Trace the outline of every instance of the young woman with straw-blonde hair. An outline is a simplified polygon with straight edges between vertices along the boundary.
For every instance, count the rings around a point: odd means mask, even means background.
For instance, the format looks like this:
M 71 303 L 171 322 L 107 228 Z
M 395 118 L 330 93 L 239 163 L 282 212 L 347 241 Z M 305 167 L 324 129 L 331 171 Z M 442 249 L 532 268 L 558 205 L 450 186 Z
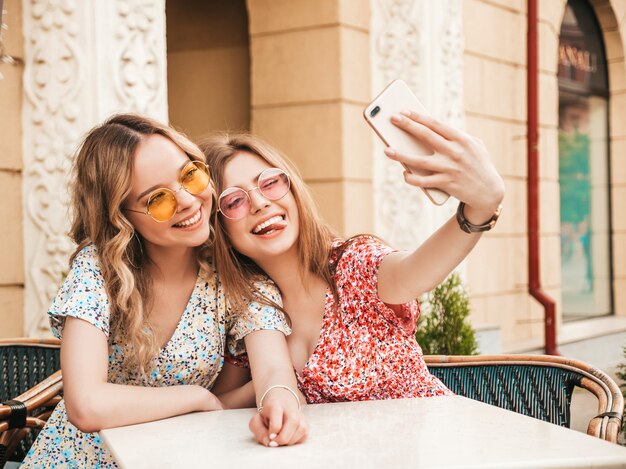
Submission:
M 217 136 L 200 145 L 213 171 L 219 195 L 216 231 L 216 264 L 222 276 L 227 296 L 241 305 L 254 293 L 254 283 L 268 275 L 280 289 L 283 309 L 290 317 L 292 332 L 287 341 L 300 389 L 309 403 L 446 395 L 451 392 L 428 371 L 414 335 L 419 310 L 415 299 L 442 281 L 476 244 L 481 233 L 494 225 L 504 193 L 503 182 L 494 167 L 482 142 L 460 131 L 426 116 L 409 113 L 391 119 L 397 126 L 434 148 L 438 155 L 426 157 L 402 154 L 390 148 L 385 151 L 389 158 L 423 170 L 424 175 L 405 173 L 406 183 L 419 187 L 437 187 L 462 201 L 457 217 L 453 217 L 414 252 L 396 252 L 377 238 L 365 235 L 341 241 L 319 217 L 307 189 L 294 166 L 275 149 L 251 135 Z M 260 434 L 265 431 L 261 419 L 251 422 L 252 430 Z M 244 361 L 234 358 L 231 363 L 242 365 Z M 265 304 L 274 304 L 272 298 L 264 298 Z M 246 378 L 243 371 L 239 377 L 243 383 Z
M 218 397 L 210 391 L 222 366 L 225 351 L 237 355 L 246 347 L 251 362 L 256 394 L 263 395 L 260 417 L 267 419 L 269 431 L 256 437 L 268 447 L 301 442 L 307 434 L 284 337 L 290 331 L 281 312 L 272 307 L 249 301 L 239 311 L 229 306 L 219 277 L 210 262 L 215 193 L 210 171 L 199 148 L 171 128 L 144 117 L 128 114 L 113 117 L 89 132 L 74 160 L 72 194 L 73 223 L 70 234 L 78 247 L 72 256 L 70 270 L 49 311 L 53 332 L 62 339 L 61 354 L 65 399 L 58 405 L 24 462 L 24 467 L 117 467 L 95 432 L 103 428 L 140 423 L 190 412 L 217 410 L 235 403 L 228 392 Z M 271 284 L 259 282 L 255 287 L 266 297 L 278 298 Z

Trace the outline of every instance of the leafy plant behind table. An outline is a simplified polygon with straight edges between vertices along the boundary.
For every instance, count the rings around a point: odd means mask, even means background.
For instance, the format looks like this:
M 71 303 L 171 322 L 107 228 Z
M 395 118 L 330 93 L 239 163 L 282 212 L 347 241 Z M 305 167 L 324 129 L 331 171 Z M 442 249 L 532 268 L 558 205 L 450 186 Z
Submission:
M 622 382 L 620 385 L 623 394 L 626 399 L 626 363 L 618 365 L 618 369 L 616 375 Z M 626 446 L 626 419 L 624 419 L 622 427 L 622 434 L 620 439 L 619 437 L 619 443 Z M 623 352 L 625 359 L 626 357 L 626 346 L 623 346 Z M 626 405 L 625 410 L 626 412 Z
M 462 283 L 460 276 L 456 273 L 452 273 L 448 278 L 432 291 L 422 296 L 420 300 L 422 311 L 417 326 L 416 338 L 425 355 L 475 355 L 479 352 L 474 330 L 469 322 L 470 307 L 469 296 Z

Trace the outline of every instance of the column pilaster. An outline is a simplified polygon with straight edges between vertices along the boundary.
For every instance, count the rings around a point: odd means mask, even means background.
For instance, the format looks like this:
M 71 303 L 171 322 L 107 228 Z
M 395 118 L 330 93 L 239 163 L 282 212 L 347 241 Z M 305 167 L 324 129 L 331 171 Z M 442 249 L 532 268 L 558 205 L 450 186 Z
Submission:
M 369 4 L 347 0 L 306 0 L 302 1 L 248 0 L 251 61 L 251 129 L 287 154 L 296 164 L 313 193 L 323 217 L 343 235 L 373 231 L 373 199 L 372 190 L 371 133 L 363 120 L 362 111 L 370 97 Z
M 461 0 L 443 0 L 435 2 L 415 0 L 372 0 L 371 52 L 372 62 L 372 94 L 376 94 L 397 77 L 404 80 L 433 115 L 459 127 L 464 127 L 463 91 L 463 59 L 462 8 Z M 374 154 L 375 224 L 377 233 L 397 248 L 412 249 L 425 239 L 451 215 L 456 207 L 456 201 L 450 200 L 442 208 L 434 206 L 420 191 L 406 184 L 402 176 L 403 168 L 398 164 L 384 157 L 382 144 L 376 139 Z
M 46 313 L 68 267 L 68 258 L 74 247 L 67 235 L 70 223 L 68 181 L 73 155 L 85 132 L 114 112 L 137 112 L 167 121 L 167 105 L 165 27 L 165 0 L 117 0 L 104 2 L 99 0 L 33 1 L 23 2 L 24 45 L 23 158 L 24 243 L 25 247 L 25 333 L 31 336 L 45 335 L 49 329 Z

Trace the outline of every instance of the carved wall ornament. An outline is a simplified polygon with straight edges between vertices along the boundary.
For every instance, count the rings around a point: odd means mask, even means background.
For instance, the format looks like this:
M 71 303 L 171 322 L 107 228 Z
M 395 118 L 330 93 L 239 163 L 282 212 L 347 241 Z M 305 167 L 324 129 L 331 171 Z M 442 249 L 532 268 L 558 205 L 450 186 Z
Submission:
M 402 78 L 414 92 L 418 92 L 419 88 L 418 75 L 421 59 L 421 32 L 416 20 L 418 15 L 417 2 L 410 0 L 397 0 L 391 2 L 387 0 L 377 0 L 377 8 L 373 8 L 373 14 L 379 14 L 381 19 L 379 29 L 375 35 L 376 53 L 378 57 L 378 71 L 384 78 L 386 84 L 396 78 Z
M 77 4 L 72 1 L 57 2 L 40 0 L 33 0 L 24 4 L 25 61 L 24 80 L 24 184 L 26 289 L 25 308 L 25 330 L 28 335 L 39 336 L 48 331 L 48 324 L 44 314 L 56 292 L 63 272 L 67 270 L 67 259 L 73 245 L 67 237 L 67 188 L 70 157 L 80 135 L 77 125 L 80 113 L 77 101 L 81 93 L 83 78 L 82 63 L 83 57 L 78 37 Z
M 159 21 L 159 9 L 161 2 L 129 0 L 117 0 L 117 25 L 116 32 L 117 46 L 114 75 L 117 95 L 123 108 L 149 115 L 161 114 L 164 95 L 166 99 L 166 82 L 162 79 L 165 75 L 165 54 L 164 31 Z
M 441 47 L 444 84 L 444 120 L 459 127 L 465 127 L 463 96 L 463 57 L 464 45 L 462 29 L 462 9 L 461 0 L 447 0 L 447 11 L 444 17 L 444 21 Z
M 24 2 L 25 61 L 23 118 L 24 140 L 24 174 L 25 316 L 25 331 L 30 336 L 50 335 L 46 313 L 68 268 L 68 259 L 75 246 L 67 235 L 70 221 L 68 184 L 72 158 L 85 131 L 115 112 L 126 111 L 142 113 L 167 122 L 164 0 L 82 0 L 30 0 Z
M 397 78 L 403 79 L 432 114 L 462 128 L 464 122 L 463 91 L 463 49 L 461 0 L 442 0 L 435 2 L 425 2 L 417 0 L 372 0 L 372 23 L 370 32 L 372 37 L 372 95 L 377 94 L 387 83 Z M 454 213 L 456 202 L 452 199 L 442 207 L 435 207 L 420 190 L 404 183 L 402 167 L 384 156 L 382 144 L 376 139 L 374 159 L 374 192 L 376 212 L 376 232 L 394 246 L 401 249 L 412 249 L 423 241 Z

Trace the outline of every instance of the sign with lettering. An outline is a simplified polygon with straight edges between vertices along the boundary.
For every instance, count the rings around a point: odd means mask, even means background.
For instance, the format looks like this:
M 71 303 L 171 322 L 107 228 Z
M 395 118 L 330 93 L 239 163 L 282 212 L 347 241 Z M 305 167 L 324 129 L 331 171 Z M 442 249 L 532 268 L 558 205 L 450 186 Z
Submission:
M 559 44 L 559 65 L 563 65 L 568 67 L 572 67 L 578 70 L 586 72 L 593 73 L 597 71 L 597 55 L 587 50 L 581 49 L 573 45 L 565 44 Z

